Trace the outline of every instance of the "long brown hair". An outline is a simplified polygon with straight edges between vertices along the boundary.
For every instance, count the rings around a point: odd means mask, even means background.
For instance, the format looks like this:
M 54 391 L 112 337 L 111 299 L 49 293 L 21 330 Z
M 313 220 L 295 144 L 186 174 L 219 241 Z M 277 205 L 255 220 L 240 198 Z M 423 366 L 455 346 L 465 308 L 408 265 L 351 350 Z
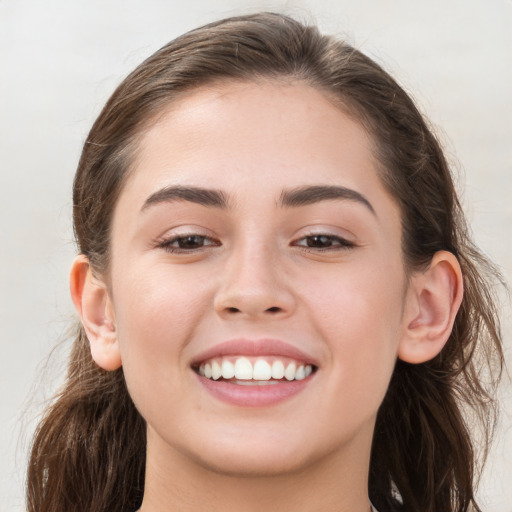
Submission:
M 91 129 L 82 153 L 74 184 L 74 225 L 79 251 L 89 258 L 93 271 L 107 276 L 109 267 L 109 240 L 113 208 L 127 178 L 140 131 L 169 103 L 186 91 L 222 80 L 293 79 L 323 90 L 361 123 L 371 135 L 382 181 L 401 208 L 404 259 L 410 272 L 426 266 L 437 250 L 451 251 L 458 259 L 463 271 L 465 295 L 451 335 L 440 355 L 424 364 L 413 365 L 398 361 L 387 393 L 378 413 L 370 462 L 369 495 L 380 512 L 466 512 L 470 506 L 480 512 L 474 496 L 477 468 L 481 466 L 471 433 L 477 421 L 485 435 L 483 445 L 487 448 L 495 421 L 494 391 L 504 362 L 493 285 L 500 275 L 471 242 L 449 169 L 438 141 L 408 95 L 381 67 L 352 46 L 282 15 L 265 13 L 222 20 L 187 33 L 162 48 L 131 73 L 115 91 Z M 142 500 L 145 464 L 145 424 L 128 395 L 122 369 L 110 373 L 99 369 L 92 360 L 84 330 L 79 325 L 71 354 L 67 382 L 39 425 L 33 445 L 28 474 L 27 494 L 29 512 L 125 512 L 137 509 Z

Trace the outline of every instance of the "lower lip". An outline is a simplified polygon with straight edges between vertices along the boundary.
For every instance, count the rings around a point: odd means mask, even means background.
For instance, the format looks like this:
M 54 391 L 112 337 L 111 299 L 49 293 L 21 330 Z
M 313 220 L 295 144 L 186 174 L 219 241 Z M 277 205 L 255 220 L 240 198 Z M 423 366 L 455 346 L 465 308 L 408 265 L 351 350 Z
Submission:
M 292 397 L 300 392 L 311 382 L 312 376 L 302 380 L 296 381 L 288 381 L 272 385 L 242 385 L 209 379 L 196 374 L 200 382 L 206 389 L 211 394 L 216 398 L 224 402 L 234 405 L 245 407 L 260 407 L 274 405 Z

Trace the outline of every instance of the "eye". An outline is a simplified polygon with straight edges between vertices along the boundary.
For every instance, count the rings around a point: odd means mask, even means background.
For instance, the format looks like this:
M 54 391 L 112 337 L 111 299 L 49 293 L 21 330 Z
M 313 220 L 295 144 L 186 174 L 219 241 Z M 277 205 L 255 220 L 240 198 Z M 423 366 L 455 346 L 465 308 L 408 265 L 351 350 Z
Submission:
M 312 250 L 341 250 L 355 247 L 354 243 L 339 236 L 326 234 L 311 234 L 300 239 L 293 243 L 294 245 Z
M 185 234 L 183 235 L 175 236 L 169 239 L 164 240 L 158 244 L 158 247 L 162 248 L 167 251 L 173 253 L 184 253 L 196 251 L 206 247 L 221 245 L 218 241 L 212 239 L 206 236 L 197 234 Z

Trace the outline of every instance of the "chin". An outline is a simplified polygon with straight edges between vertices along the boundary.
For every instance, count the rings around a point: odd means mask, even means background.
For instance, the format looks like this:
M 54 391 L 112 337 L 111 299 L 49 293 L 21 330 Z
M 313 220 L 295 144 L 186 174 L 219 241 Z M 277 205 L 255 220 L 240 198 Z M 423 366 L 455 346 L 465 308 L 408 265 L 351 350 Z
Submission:
M 275 450 L 270 453 L 263 450 L 253 456 L 244 450 L 224 454 L 221 458 L 217 455 L 209 457 L 203 455 L 195 458 L 195 462 L 205 470 L 220 475 L 231 477 L 255 477 L 259 478 L 283 476 L 299 472 L 305 469 L 314 463 L 312 458 L 304 456 L 302 459 L 297 453 L 293 458 L 287 457 Z

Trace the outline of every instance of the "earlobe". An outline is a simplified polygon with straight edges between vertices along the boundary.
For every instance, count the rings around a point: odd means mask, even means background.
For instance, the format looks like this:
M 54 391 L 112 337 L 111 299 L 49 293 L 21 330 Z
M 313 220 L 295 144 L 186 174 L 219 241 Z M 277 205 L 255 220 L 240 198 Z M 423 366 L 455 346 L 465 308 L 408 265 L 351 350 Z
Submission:
M 70 274 L 70 289 L 73 302 L 82 322 L 90 344 L 92 357 L 99 366 L 106 370 L 117 370 L 121 365 L 121 358 L 115 324 L 113 306 L 105 283 L 93 276 L 87 256 L 79 255 L 73 263 Z
M 462 301 L 463 293 L 463 281 L 461 269 L 458 260 L 452 253 L 445 251 L 439 251 L 433 257 L 430 265 L 424 272 L 416 274 L 411 277 L 403 318 L 403 333 L 398 349 L 398 357 L 404 361 L 414 364 L 422 363 L 432 359 L 439 354 L 450 336 L 456 316 Z

